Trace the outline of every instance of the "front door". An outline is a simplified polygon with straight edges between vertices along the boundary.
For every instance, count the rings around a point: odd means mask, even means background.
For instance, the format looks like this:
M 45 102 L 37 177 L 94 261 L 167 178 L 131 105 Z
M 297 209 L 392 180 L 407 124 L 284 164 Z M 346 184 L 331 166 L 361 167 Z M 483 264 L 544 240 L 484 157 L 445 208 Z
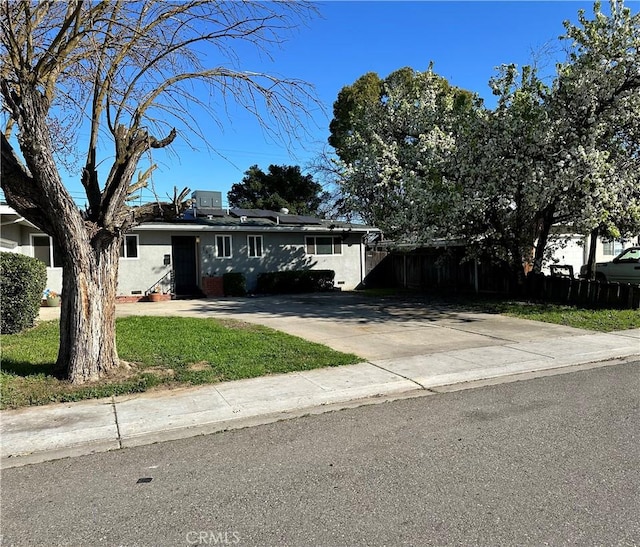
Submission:
M 175 290 L 176 296 L 196 296 L 201 294 L 197 281 L 197 267 L 196 238 L 193 236 L 172 236 L 172 247 L 174 278 Z

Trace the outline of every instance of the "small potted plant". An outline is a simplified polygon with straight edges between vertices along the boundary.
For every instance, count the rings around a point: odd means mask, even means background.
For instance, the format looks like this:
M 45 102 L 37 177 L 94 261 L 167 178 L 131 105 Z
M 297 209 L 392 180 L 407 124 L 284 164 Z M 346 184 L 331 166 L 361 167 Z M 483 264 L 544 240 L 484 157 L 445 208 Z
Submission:
M 158 302 L 164 299 L 164 295 L 159 285 L 156 285 L 148 295 L 148 300 L 151 302 Z
M 43 294 L 46 301 L 48 307 L 59 307 L 61 302 L 61 295 L 56 292 L 49 289 L 46 289 Z

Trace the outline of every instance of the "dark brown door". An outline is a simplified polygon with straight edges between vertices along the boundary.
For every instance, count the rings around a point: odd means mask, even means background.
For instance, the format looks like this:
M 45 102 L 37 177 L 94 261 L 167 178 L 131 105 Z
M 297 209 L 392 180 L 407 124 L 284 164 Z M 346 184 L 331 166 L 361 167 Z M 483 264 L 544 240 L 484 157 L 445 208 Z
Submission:
M 172 244 L 173 264 L 175 287 L 175 292 L 177 296 L 196 296 L 201 294 L 197 281 L 196 248 L 196 238 L 193 236 L 172 236 Z

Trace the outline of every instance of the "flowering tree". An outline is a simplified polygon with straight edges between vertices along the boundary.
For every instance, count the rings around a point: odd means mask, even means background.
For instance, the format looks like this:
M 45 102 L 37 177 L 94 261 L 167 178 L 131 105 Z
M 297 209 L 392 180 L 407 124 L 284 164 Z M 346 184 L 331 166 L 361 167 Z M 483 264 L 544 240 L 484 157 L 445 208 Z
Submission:
M 563 38 L 571 41 L 571 50 L 567 62 L 559 66 L 553 94 L 549 107 L 557 121 L 558 133 L 563 137 L 562 164 L 569 173 L 564 193 L 558 207 L 584 231 L 591 231 L 593 238 L 599 234 L 612 237 L 628 237 L 640 233 L 640 13 L 632 14 L 622 0 L 611 0 L 610 15 L 603 14 L 599 1 L 594 6 L 594 17 L 591 21 L 580 10 L 578 26 L 565 22 L 566 34 Z M 594 270 L 595 264 L 592 244 L 590 261 Z
M 420 74 L 404 68 L 383 81 L 370 73 L 341 91 L 335 105 L 330 143 L 342 161 L 339 182 L 344 205 L 353 208 L 394 238 L 418 243 L 436 235 L 465 237 L 470 254 L 492 257 L 509 265 L 515 284 L 521 285 L 527 270 L 539 271 L 548 248 L 551 227 L 562 222 L 580 230 L 600 229 L 613 236 L 640 232 L 639 138 L 640 132 L 640 58 L 638 54 L 640 14 L 632 15 L 621 0 L 611 0 L 610 15 L 604 15 L 598 2 L 594 6 L 594 19 L 589 21 L 581 10 L 578 25 L 566 24 L 566 40 L 571 40 L 568 60 L 560 65 L 552 86 L 545 86 L 532 66 L 504 65 L 489 83 L 498 99 L 495 109 L 485 109 L 467 92 L 456 90 L 430 71 Z
M 389 237 L 401 237 L 404 241 L 421 242 L 433 236 L 446 224 L 441 217 L 446 216 L 450 193 L 454 191 L 446 177 L 450 152 L 456 143 L 455 131 L 471 113 L 477 105 L 475 97 L 467 92 L 453 87 L 430 69 L 421 73 L 405 67 L 393 73 L 383 80 L 373 73 L 366 74 L 353 84 L 342 89 L 334 106 L 334 114 L 329 142 L 335 148 L 340 160 L 339 184 L 342 196 L 341 207 L 344 212 L 355 211 L 366 221 L 379 226 Z
M 167 147 L 184 131 L 206 138 L 206 130 L 200 123 L 203 111 L 215 122 L 218 107 L 233 99 L 259 118 L 265 126 L 293 130 L 311 98 L 308 86 L 303 82 L 240 69 L 236 48 L 252 46 L 265 53 L 282 42 L 281 36 L 300 17 L 306 17 L 313 9 L 305 3 L 277 3 L 146 0 L 135 2 L 108 0 L 97 2 L 51 2 L 2 0 L 0 7 L 0 90 L 7 127 L 2 137 L 2 185 L 7 201 L 22 215 L 52 237 L 61 254 L 63 270 L 63 294 L 58 365 L 74 384 L 96 379 L 119 363 L 115 342 L 115 304 L 119 250 L 124 234 L 135 224 L 150 218 L 177 216 L 185 205 L 186 190 L 175 194 L 172 203 L 157 203 L 133 209 L 127 200 L 148 183 L 151 169 L 134 178 L 140 159 L 154 149 Z M 62 182 L 58 160 L 75 145 L 74 127 L 88 134 L 85 160 L 81 180 L 87 195 L 88 210 L 80 211 Z M 98 165 L 112 162 L 103 181 L 99 180 Z M 272 116 L 269 125 L 260 117 L 261 103 Z M 102 159 L 97 152 L 111 146 L 110 156 Z M 25 165 L 14 151 L 16 140 Z M 17 139 L 10 135 L 17 128 Z
M 640 170 L 640 161 L 638 133 L 640 125 L 640 58 L 638 54 L 640 15 L 633 16 L 620 0 L 610 3 L 611 15 L 602 14 L 599 2 L 594 5 L 594 19 L 589 21 L 581 10 L 577 27 L 565 21 L 566 40 L 572 40 L 567 62 L 558 65 L 558 73 L 550 89 L 543 85 L 532 67 L 524 67 L 520 75 L 514 65 L 505 66 L 491 84 L 499 100 L 494 110 L 479 118 L 464 147 L 459 148 L 456 163 L 464 194 L 458 204 L 463 212 L 460 223 L 479 248 L 507 261 L 517 279 L 522 280 L 527 267 L 539 272 L 548 247 L 551 227 L 555 224 L 570 224 L 578 232 L 599 229 L 615 237 L 640 231 L 638 174 Z
M 524 279 L 526 263 L 531 261 L 534 243 L 541 222 L 550 212 L 553 188 L 549 183 L 549 167 L 550 120 L 544 103 L 546 92 L 534 69 L 525 66 L 520 74 L 513 64 L 501 68 L 499 73 L 491 82 L 491 86 L 498 99 L 496 109 L 479 114 L 467 128 L 455 152 L 453 160 L 453 177 L 459 181 L 460 194 L 452 206 L 452 216 L 458 219 L 455 226 L 469 242 L 469 251 L 474 254 L 491 257 L 508 265 L 516 282 L 521 283 Z

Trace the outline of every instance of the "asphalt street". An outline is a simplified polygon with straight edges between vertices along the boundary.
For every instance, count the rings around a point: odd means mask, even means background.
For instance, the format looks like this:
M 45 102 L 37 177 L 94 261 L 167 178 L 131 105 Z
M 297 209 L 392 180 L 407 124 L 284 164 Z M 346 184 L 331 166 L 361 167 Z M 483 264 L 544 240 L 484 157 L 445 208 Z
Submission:
M 640 537 L 640 361 L 536 379 L 425 396 L 301 418 L 251 428 L 9 469 L 2 471 L 2 545 L 100 545 L 137 546 L 214 545 L 307 546 L 416 545 L 639 545 Z

